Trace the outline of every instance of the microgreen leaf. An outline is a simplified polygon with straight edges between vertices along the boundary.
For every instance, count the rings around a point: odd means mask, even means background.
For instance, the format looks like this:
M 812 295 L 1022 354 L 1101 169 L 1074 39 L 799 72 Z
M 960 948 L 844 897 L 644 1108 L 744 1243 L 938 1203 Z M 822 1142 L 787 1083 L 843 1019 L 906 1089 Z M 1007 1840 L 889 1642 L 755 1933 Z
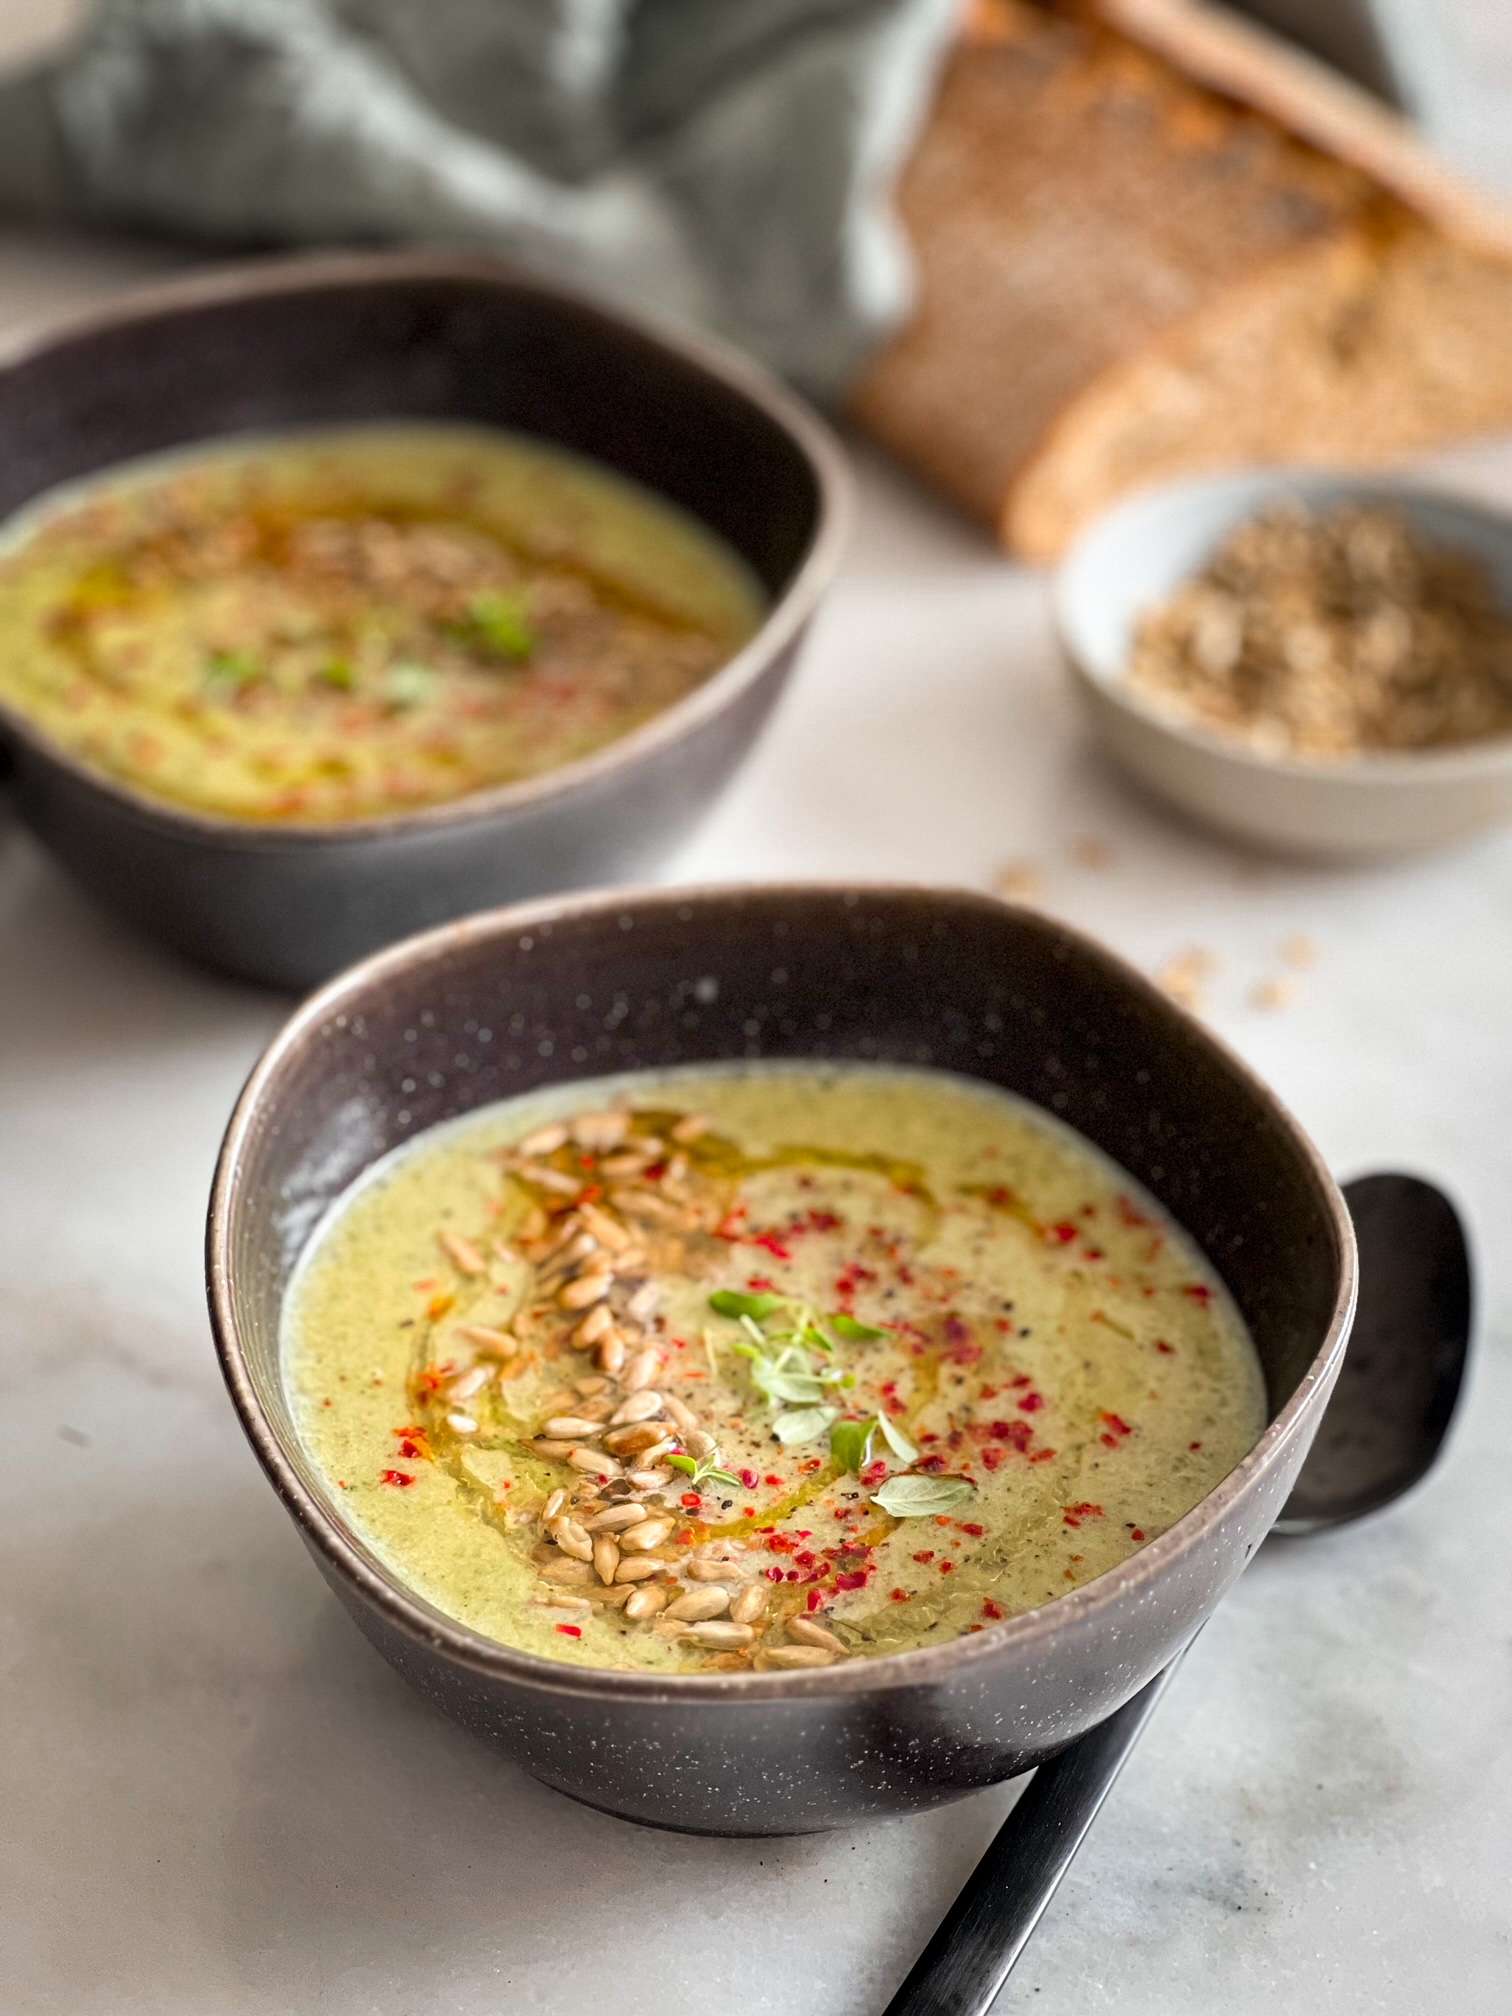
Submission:
M 517 662 L 527 659 L 535 649 L 536 639 L 528 620 L 524 605 L 518 597 L 501 591 L 482 591 L 472 596 L 467 605 L 466 634 L 469 642 L 483 647 L 493 656 Z
M 739 1478 L 717 1465 L 717 1450 L 713 1455 L 700 1461 L 680 1452 L 672 1454 L 665 1459 L 669 1466 L 689 1477 L 695 1488 L 707 1481 L 738 1488 L 740 1484 Z
M 404 709 L 420 704 L 432 695 L 436 682 L 436 674 L 430 667 L 410 661 L 400 661 L 389 667 L 385 677 L 385 697 L 391 707 Z
M 764 1397 L 770 1400 L 801 1406 L 815 1404 L 823 1399 L 828 1382 L 813 1373 L 789 1370 L 765 1360 L 757 1359 L 752 1379 Z
M 777 1295 L 721 1289 L 713 1292 L 709 1297 L 709 1306 L 717 1313 L 734 1318 L 749 1318 L 756 1322 L 761 1322 L 785 1306 L 783 1298 Z
M 864 1323 L 844 1312 L 831 1315 L 826 1319 L 835 1336 L 845 1341 L 860 1342 L 876 1341 L 885 1334 L 881 1329 Z
M 218 650 L 209 653 L 205 667 L 205 676 L 212 684 L 237 691 L 262 677 L 262 666 L 247 652 Z
M 783 1411 L 774 1418 L 771 1425 L 774 1434 L 784 1446 L 794 1446 L 820 1439 L 837 1418 L 837 1409 L 825 1406 L 813 1406 Z
M 877 1423 L 876 1416 L 859 1421 L 849 1420 L 837 1421 L 830 1431 L 830 1443 L 832 1458 L 844 1470 L 859 1473 L 868 1461 Z
M 919 1450 L 897 1424 L 884 1412 L 878 1415 L 877 1420 L 882 1434 L 892 1452 L 903 1463 L 910 1464 L 918 1460 Z
M 972 1496 L 975 1487 L 962 1477 L 930 1477 L 913 1473 L 891 1477 L 873 1494 L 871 1502 L 897 1518 L 934 1516 L 948 1511 Z

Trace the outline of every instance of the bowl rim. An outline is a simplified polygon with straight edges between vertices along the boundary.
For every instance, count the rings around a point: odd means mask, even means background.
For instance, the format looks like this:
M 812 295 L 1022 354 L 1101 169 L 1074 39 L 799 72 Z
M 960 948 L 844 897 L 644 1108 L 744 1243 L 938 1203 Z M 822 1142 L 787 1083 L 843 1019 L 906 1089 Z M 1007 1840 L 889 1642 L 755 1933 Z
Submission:
M 1352 1224 L 1342 1195 L 1315 1144 L 1277 1096 L 1232 1049 L 1096 940 L 1036 911 L 967 889 L 894 881 L 856 883 L 832 879 L 612 888 L 494 908 L 416 934 L 358 961 L 309 996 L 279 1029 L 253 1068 L 236 1102 L 217 1158 L 206 1225 L 206 1280 L 212 1331 L 221 1370 L 245 1435 L 307 1544 L 393 1626 L 475 1673 L 543 1691 L 606 1702 L 683 1703 L 875 1694 L 968 1675 L 1007 1652 L 1033 1649 L 1077 1626 L 1090 1626 L 1165 1573 L 1192 1542 L 1215 1528 L 1254 1490 L 1300 1431 L 1321 1390 L 1326 1396 L 1343 1356 L 1357 1301 L 1357 1256 Z M 423 967 L 459 944 L 505 940 L 525 930 L 636 909 L 802 900 L 816 895 L 847 906 L 881 897 L 1011 918 L 1021 929 L 1071 945 L 1119 988 L 1182 1024 L 1241 1084 L 1298 1149 L 1315 1182 L 1321 1211 L 1335 1241 L 1336 1290 L 1329 1323 L 1296 1388 L 1239 1463 L 1162 1535 L 1104 1574 L 1050 1602 L 953 1641 L 809 1672 L 672 1676 L 567 1664 L 515 1649 L 463 1625 L 412 1592 L 336 1514 L 302 1483 L 253 1386 L 242 1344 L 231 1252 L 244 1148 L 287 1061 L 323 1023 L 395 974 Z
M 278 852 L 420 835 L 519 812 L 532 812 L 600 784 L 620 769 L 660 753 L 732 705 L 800 634 L 836 573 L 854 516 L 853 481 L 839 439 L 815 411 L 760 364 L 732 346 L 652 313 L 629 311 L 592 289 L 548 280 L 492 254 L 403 248 L 290 254 L 228 263 L 126 289 L 103 303 L 22 331 L 0 346 L 0 375 L 43 359 L 54 350 L 138 322 L 199 309 L 344 287 L 452 280 L 560 306 L 593 318 L 612 332 L 659 348 L 771 422 L 797 450 L 813 477 L 816 493 L 814 528 L 807 550 L 749 639 L 691 693 L 600 750 L 531 778 L 490 786 L 436 804 L 344 822 L 246 820 L 178 804 L 92 767 L 0 695 L 0 725 L 9 737 L 49 760 L 141 823 L 222 847 Z M 247 438 L 227 431 L 174 444 L 173 453 Z M 74 479 L 85 483 L 109 474 L 109 465 Z
M 1072 578 L 1095 540 L 1122 540 L 1139 518 L 1175 505 L 1180 498 L 1231 500 L 1239 507 L 1224 532 L 1270 501 L 1290 495 L 1331 495 L 1410 508 L 1420 501 L 1455 518 L 1493 529 L 1505 542 L 1512 565 L 1512 512 L 1431 478 L 1343 466 L 1259 464 L 1145 485 L 1127 493 L 1088 522 L 1058 560 L 1049 583 L 1052 623 L 1063 658 L 1082 687 L 1100 702 L 1207 761 L 1217 759 L 1255 775 L 1285 779 L 1319 791 L 1350 792 L 1402 786 L 1445 787 L 1468 779 L 1512 773 L 1512 731 L 1471 743 L 1407 752 L 1364 752 L 1348 758 L 1307 760 L 1284 754 L 1272 755 L 1187 720 L 1132 688 L 1123 676 L 1125 665 L 1105 670 L 1079 642 L 1081 595 Z

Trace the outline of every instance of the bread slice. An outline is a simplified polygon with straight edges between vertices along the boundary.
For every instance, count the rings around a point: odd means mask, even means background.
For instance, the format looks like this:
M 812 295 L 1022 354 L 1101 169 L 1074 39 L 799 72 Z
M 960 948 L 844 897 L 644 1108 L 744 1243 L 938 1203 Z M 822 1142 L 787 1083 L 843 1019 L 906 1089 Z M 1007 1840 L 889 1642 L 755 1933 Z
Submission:
M 854 395 L 854 413 L 879 439 L 1031 557 L 1052 557 L 1087 519 L 1127 489 L 1181 473 L 1254 461 L 1376 463 L 1469 435 L 1512 427 L 1512 239 L 1501 219 L 1459 186 L 1384 109 L 1306 61 L 1186 0 L 1102 0 L 1097 10 L 1000 0 L 976 11 L 900 189 L 901 208 L 920 269 L 915 316 L 869 367 Z

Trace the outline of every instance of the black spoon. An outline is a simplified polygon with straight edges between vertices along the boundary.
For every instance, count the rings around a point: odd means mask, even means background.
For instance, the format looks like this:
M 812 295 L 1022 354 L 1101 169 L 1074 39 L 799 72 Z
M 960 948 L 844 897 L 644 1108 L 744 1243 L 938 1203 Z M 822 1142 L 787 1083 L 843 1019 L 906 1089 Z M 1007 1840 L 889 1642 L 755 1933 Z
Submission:
M 1360 1294 L 1355 1327 L 1325 1419 L 1276 1528 L 1282 1534 L 1309 1536 L 1380 1510 L 1420 1483 L 1441 1450 L 1462 1385 L 1472 1328 L 1472 1276 L 1466 1235 L 1455 1208 L 1434 1185 L 1412 1176 L 1387 1173 L 1360 1178 L 1344 1187 L 1360 1252 Z M 1178 1658 L 1103 1723 L 1038 1770 L 885 2012 L 883 2016 L 987 2016 L 1180 1662 Z

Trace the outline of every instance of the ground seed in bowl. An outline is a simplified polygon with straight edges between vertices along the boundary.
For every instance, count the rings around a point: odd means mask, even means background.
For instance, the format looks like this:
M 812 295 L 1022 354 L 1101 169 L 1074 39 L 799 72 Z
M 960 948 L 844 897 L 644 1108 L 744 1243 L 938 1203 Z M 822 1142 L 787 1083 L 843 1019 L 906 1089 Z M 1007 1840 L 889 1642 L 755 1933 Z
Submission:
M 1260 1366 L 1237 1311 L 1185 1235 L 1116 1168 L 1043 1112 L 968 1079 L 895 1068 L 786 1065 L 673 1072 L 528 1096 L 419 1136 L 339 1202 L 303 1260 L 287 1308 L 284 1365 L 302 1435 L 341 1515 L 419 1593 L 475 1629 L 516 1647 L 576 1663 L 671 1672 L 800 1670 L 952 1640 L 1061 1595 L 1124 1560 L 1192 1507 L 1253 1443 L 1266 1417 Z M 588 1280 L 620 1349 L 588 1373 L 572 1285 Z M 632 1216 L 644 1196 L 665 1208 Z
M 1268 752 L 1322 760 L 1455 745 L 1512 733 L 1512 618 L 1484 565 L 1475 556 L 1426 540 L 1400 514 L 1380 507 L 1350 506 L 1315 512 L 1293 502 L 1264 512 L 1233 531 L 1199 573 L 1139 621 L 1127 678 L 1135 689 L 1201 726 Z

